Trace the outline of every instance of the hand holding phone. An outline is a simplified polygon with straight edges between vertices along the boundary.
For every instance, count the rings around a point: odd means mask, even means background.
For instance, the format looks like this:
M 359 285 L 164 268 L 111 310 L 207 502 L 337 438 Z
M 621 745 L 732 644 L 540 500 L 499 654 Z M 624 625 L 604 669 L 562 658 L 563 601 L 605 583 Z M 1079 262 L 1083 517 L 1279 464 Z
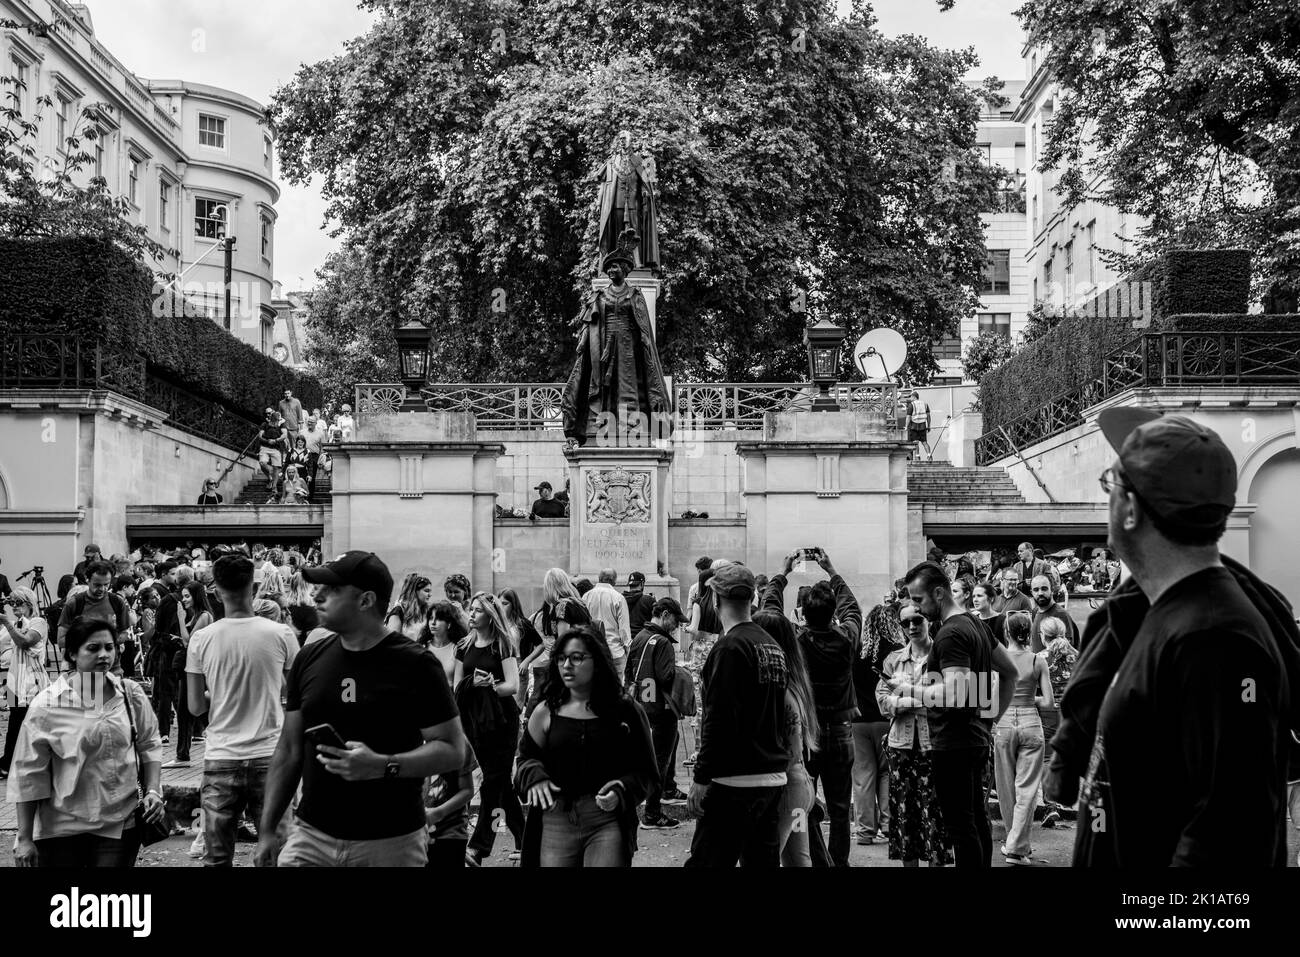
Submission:
M 309 743 L 318 747 L 322 745 L 341 750 L 347 750 L 346 744 L 330 723 L 323 723 L 307 729 L 304 733 Z

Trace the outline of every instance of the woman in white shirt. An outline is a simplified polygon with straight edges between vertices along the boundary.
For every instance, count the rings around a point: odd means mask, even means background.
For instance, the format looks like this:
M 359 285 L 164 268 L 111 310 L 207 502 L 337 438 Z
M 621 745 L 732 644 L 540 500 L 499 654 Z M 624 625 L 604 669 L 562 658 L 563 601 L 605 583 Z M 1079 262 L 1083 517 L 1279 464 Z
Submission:
M 0 780 L 8 776 L 19 732 L 31 702 L 49 683 L 47 668 L 49 647 L 47 622 L 37 611 L 37 601 L 34 591 L 25 587 L 16 587 L 0 611 L 0 651 L 8 668 L 7 691 L 10 707 L 4 752 L 0 759 Z
M 78 617 L 65 635 L 65 657 L 75 668 L 35 696 L 19 736 L 8 787 L 8 800 L 17 805 L 18 832 L 13 851 L 16 866 L 69 867 L 132 867 L 141 844 L 134 812 L 141 803 L 146 821 L 158 820 L 165 810 L 159 785 L 162 748 L 157 722 L 147 698 L 138 683 L 111 675 L 116 655 L 116 639 L 106 622 Z

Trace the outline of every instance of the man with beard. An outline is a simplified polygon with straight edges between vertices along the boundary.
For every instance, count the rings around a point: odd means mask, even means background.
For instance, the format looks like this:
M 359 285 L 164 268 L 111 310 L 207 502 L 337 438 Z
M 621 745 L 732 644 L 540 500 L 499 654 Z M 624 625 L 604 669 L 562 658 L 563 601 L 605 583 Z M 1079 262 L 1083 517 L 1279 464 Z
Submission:
M 1051 579 L 1044 575 L 1038 575 L 1032 580 L 1031 589 L 1032 599 L 1034 604 L 1031 628 L 1031 648 L 1035 654 L 1040 653 L 1044 647 L 1040 634 L 1041 622 L 1047 618 L 1054 618 L 1060 621 L 1065 629 L 1066 636 L 1075 648 L 1079 648 L 1079 633 L 1077 625 L 1065 609 L 1054 601 L 1054 587 Z
M 1237 499 L 1237 466 L 1220 436 L 1191 419 L 1122 407 L 1102 412 L 1098 424 L 1118 456 L 1100 478 L 1108 497 L 1110 544 L 1132 573 L 1108 598 L 1104 622 L 1089 621 L 1090 636 L 1062 702 L 1062 727 L 1056 736 L 1048 796 L 1067 803 L 1073 799 L 1087 733 L 1095 715 L 1095 729 L 1081 787 L 1074 865 L 1109 868 L 1185 866 L 1209 868 L 1284 866 L 1286 861 L 1285 794 L 1292 729 L 1300 725 L 1294 694 L 1300 677 L 1300 640 L 1290 608 L 1274 589 L 1219 552 L 1218 544 Z

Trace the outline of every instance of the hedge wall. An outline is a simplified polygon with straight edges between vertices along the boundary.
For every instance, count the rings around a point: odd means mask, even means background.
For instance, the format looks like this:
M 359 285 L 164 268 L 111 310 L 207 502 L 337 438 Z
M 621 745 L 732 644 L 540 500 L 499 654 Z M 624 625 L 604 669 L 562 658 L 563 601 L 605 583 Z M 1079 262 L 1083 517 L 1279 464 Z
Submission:
M 1049 334 L 1020 350 L 1013 358 L 983 377 L 979 385 L 979 399 L 986 433 L 1044 405 L 1049 400 L 1100 376 L 1105 355 L 1144 332 L 1213 330 L 1270 331 L 1300 331 L 1300 315 L 1246 315 L 1250 275 L 1250 253 L 1243 250 L 1182 250 L 1173 252 L 1145 274 L 1153 289 L 1151 325 L 1145 329 L 1134 328 L 1132 319 L 1083 316 L 1064 318 Z
M 322 404 L 321 389 L 315 379 L 284 366 L 236 338 L 205 316 L 155 318 L 153 281 L 149 272 L 113 245 L 85 239 L 28 241 L 2 240 L 0 248 L 0 334 L 22 331 L 72 332 L 87 341 L 128 346 L 147 358 L 151 371 L 199 395 L 218 400 L 259 421 L 266 406 L 277 401 L 285 388 L 291 388 L 306 408 Z

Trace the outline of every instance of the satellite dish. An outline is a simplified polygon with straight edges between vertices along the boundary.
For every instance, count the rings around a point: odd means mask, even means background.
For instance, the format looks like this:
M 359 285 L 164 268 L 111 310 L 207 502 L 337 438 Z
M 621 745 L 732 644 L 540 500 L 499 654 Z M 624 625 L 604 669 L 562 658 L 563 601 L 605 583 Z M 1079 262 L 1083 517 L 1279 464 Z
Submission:
M 880 328 L 865 333 L 859 340 L 854 349 L 854 363 L 866 379 L 871 380 L 883 377 L 888 380 L 901 368 L 907 357 L 907 345 L 901 334 L 890 328 Z

